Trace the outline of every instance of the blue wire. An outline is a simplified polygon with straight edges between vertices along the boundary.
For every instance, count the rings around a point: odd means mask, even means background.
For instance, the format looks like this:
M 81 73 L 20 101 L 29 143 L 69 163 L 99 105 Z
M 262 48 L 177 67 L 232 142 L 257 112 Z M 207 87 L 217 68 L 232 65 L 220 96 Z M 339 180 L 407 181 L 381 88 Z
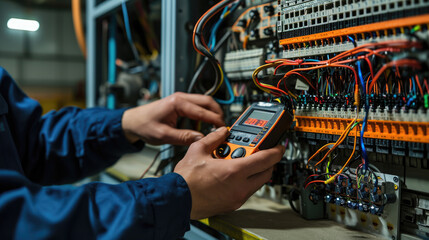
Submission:
M 219 28 L 225 18 L 225 13 L 226 13 L 228 9 L 228 5 L 227 7 L 225 7 L 218 21 L 213 27 L 211 33 L 208 45 L 210 47 L 210 51 L 212 51 L 216 45 L 216 35 Z M 241 1 L 238 1 L 236 4 L 232 5 L 231 9 L 230 10 L 230 14 L 235 11 L 238 7 L 240 5 Z
M 126 5 L 125 0 L 122 0 L 122 10 L 124 19 L 124 23 L 126 32 L 127 39 L 129 43 L 133 54 L 136 61 L 139 62 L 140 62 L 139 54 L 138 53 L 133 41 L 130 28 L 129 19 L 128 13 Z
M 361 65 L 360 61 L 355 62 L 357 63 L 358 71 L 359 78 L 361 83 L 364 94 L 366 94 L 365 84 L 364 81 L 361 69 Z
M 414 96 L 410 98 L 407 102 L 406 106 L 409 107 L 411 104 L 416 98 L 416 96 Z
M 217 31 L 222 23 L 224 19 L 224 16 L 228 9 L 228 7 L 229 6 L 225 7 L 219 19 L 213 27 L 211 33 L 209 41 L 210 52 L 211 50 L 212 52 L 216 44 L 216 37 Z
M 116 75 L 116 67 L 115 63 L 116 57 L 116 42 L 115 38 L 116 34 L 116 21 L 114 16 L 112 16 L 110 20 L 108 32 L 108 82 L 109 84 L 113 84 L 115 83 Z M 113 93 L 109 93 L 107 97 L 107 102 L 106 104 L 108 109 L 114 109 L 115 107 L 115 96 Z
M 227 105 L 232 104 L 235 100 L 234 93 L 233 93 L 231 85 L 226 75 L 224 75 L 224 80 L 226 87 L 228 91 L 229 96 L 230 94 L 230 99 L 228 100 L 224 100 L 216 98 L 214 99 L 220 104 Z
M 361 83 L 364 95 L 365 101 L 365 107 L 364 105 L 365 111 L 365 115 L 360 135 L 360 142 L 362 153 L 362 157 L 364 161 L 364 165 L 363 167 L 365 171 L 368 169 L 368 157 L 364 143 L 364 134 L 366 127 L 368 118 L 369 108 L 369 99 L 365 91 L 365 86 L 361 69 L 361 66 L 360 61 L 357 61 L 358 73 L 359 78 Z
M 319 62 L 319 60 L 313 59 L 305 59 L 304 62 Z
M 210 48 L 210 52 L 213 51 L 213 50 L 216 45 L 216 37 L 217 31 L 225 18 L 224 17 L 224 16 L 228 9 L 228 5 L 227 7 L 225 7 L 221 15 L 220 14 L 220 18 L 213 27 L 211 31 L 209 42 L 208 44 Z M 230 99 L 228 100 L 219 99 L 217 98 L 213 98 L 220 104 L 227 105 L 231 104 L 235 101 L 235 97 L 230 83 L 226 75 L 224 75 L 224 80 Z M 231 13 L 236 10 L 239 5 L 242 1 L 239 1 L 231 7 L 230 12 Z
M 122 2 L 122 10 L 124 18 L 124 23 L 127 37 L 129 42 L 132 43 L 133 43 L 132 38 L 130 27 L 128 14 L 125 2 L 124 0 Z
M 413 82 L 413 93 L 416 94 L 417 93 L 416 90 L 416 82 L 414 78 L 415 77 L 411 77 L 411 78 Z
M 353 43 L 354 47 L 357 47 L 357 45 L 355 41 L 352 37 L 348 35 L 349 36 L 347 36 L 352 43 Z

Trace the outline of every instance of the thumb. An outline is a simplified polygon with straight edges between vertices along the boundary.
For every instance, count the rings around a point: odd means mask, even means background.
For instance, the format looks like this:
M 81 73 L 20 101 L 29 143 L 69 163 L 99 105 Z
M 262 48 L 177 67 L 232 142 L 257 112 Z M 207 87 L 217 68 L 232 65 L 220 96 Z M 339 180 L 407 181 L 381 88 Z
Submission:
M 220 127 L 222 128 L 218 128 L 216 131 L 209 134 L 197 142 L 204 146 L 203 152 L 204 151 L 210 153 L 214 150 L 221 144 L 225 141 L 229 134 L 229 132 L 227 128 L 225 127 Z
M 165 125 L 163 130 L 164 134 L 163 139 L 166 143 L 176 145 L 189 145 L 196 141 L 197 141 L 203 138 L 204 136 L 203 134 L 197 131 L 190 130 L 186 129 L 178 129 L 167 126 L 166 127 Z

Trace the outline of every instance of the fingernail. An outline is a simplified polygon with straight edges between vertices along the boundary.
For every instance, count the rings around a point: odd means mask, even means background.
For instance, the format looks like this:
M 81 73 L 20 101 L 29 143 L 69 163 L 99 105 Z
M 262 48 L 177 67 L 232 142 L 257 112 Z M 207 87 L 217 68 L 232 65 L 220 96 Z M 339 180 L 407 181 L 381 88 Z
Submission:
M 198 141 L 203 138 L 203 135 L 196 135 L 194 138 L 194 142 L 197 141 Z
M 226 129 L 226 127 L 221 127 L 215 130 L 217 131 L 215 132 L 220 131 L 224 131 L 222 130 Z

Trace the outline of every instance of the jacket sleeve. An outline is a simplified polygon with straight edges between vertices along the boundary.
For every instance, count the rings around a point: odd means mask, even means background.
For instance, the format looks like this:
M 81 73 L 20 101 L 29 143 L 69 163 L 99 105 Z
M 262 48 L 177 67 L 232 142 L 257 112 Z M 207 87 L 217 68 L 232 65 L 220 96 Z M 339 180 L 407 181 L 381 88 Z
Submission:
M 126 139 L 122 129 L 121 122 L 124 109 L 110 110 L 101 108 L 83 109 L 75 107 L 68 107 L 58 111 L 52 111 L 43 116 L 41 107 L 39 103 L 25 95 L 4 69 L 0 68 L 0 91 L 8 106 L 8 122 L 26 176 L 34 182 L 46 185 L 72 182 L 100 171 L 116 162 L 122 154 L 140 151 L 143 147 L 143 143 L 132 145 Z
M 151 178 L 135 181 L 131 181 L 116 185 L 111 185 L 100 183 L 91 183 L 78 187 L 41 186 L 32 183 L 17 172 L 9 170 L 0 170 L 0 216 L 3 220 L 0 229 L 3 239 L 135 239 L 176 239 L 189 230 L 189 222 L 191 206 L 191 195 L 186 183 L 182 177 L 174 172 L 158 178 Z

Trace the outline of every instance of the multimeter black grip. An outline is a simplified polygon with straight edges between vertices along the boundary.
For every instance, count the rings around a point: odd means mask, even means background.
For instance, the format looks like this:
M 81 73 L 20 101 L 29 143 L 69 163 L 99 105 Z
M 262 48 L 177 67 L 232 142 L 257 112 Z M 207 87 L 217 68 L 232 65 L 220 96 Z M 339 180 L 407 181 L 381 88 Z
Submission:
M 270 134 L 270 138 L 265 139 L 259 146 L 259 150 L 262 150 L 272 148 L 276 146 L 279 142 L 284 134 L 290 127 L 293 121 L 293 115 L 291 114 L 287 111 L 285 111 L 283 115 L 279 120 L 279 122 L 275 125 Z

